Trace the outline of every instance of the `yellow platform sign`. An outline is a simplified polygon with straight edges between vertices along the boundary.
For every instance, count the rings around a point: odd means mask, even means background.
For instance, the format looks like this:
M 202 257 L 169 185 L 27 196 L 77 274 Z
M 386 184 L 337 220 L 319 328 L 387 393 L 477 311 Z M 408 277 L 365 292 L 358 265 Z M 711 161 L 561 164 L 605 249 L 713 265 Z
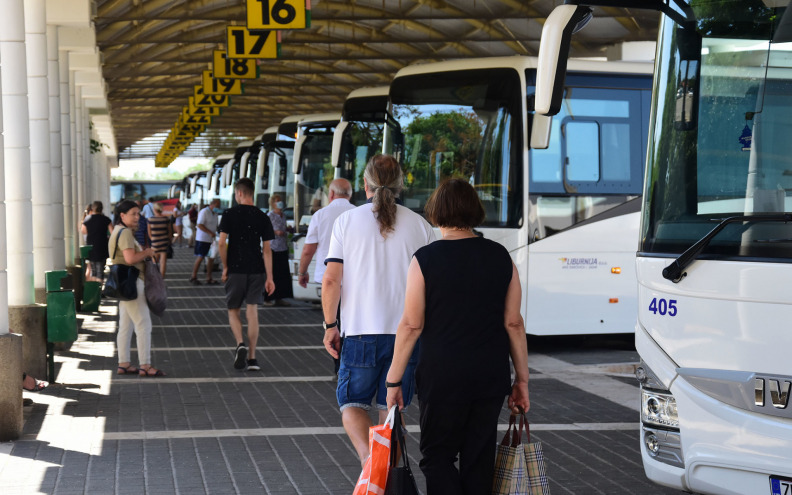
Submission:
M 194 88 L 193 104 L 197 107 L 226 107 L 230 105 L 230 97 L 227 95 L 208 95 L 204 93 L 202 85 L 196 85 Z
M 242 58 L 271 59 L 278 57 L 278 36 L 277 31 L 257 30 L 248 30 L 247 28 L 239 26 L 227 26 L 227 57 L 234 59 L 238 59 Z
M 242 79 L 230 79 L 232 78 L 219 79 L 212 77 L 212 70 L 207 70 L 202 72 L 202 84 L 204 94 L 239 95 L 243 94 Z
M 258 77 L 258 71 L 255 59 L 236 59 L 228 57 L 225 50 L 213 50 L 213 77 L 219 79 L 229 78 L 236 79 L 254 79 Z
M 247 28 L 251 30 L 281 30 L 304 29 L 311 26 L 306 0 L 246 0 Z
M 195 98 L 191 95 L 188 99 L 188 105 L 183 108 L 182 114 L 185 116 L 193 115 L 191 116 L 216 116 L 220 115 L 221 111 L 221 107 L 199 107 L 195 105 Z

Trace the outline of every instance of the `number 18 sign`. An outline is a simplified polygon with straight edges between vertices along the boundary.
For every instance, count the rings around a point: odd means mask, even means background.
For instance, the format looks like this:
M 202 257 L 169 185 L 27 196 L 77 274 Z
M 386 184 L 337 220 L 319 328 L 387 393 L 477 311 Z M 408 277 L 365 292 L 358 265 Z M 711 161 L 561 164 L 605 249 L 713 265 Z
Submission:
M 246 0 L 247 26 L 248 30 L 279 30 L 304 29 L 311 26 L 309 14 L 310 8 L 309 0 Z

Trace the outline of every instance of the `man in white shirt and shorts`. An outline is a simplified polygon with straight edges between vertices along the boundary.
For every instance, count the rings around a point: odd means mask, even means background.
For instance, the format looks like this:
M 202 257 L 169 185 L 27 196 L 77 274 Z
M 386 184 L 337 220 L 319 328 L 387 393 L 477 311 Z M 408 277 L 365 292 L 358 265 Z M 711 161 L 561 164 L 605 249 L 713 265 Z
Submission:
M 194 285 L 201 285 L 201 282 L 197 280 L 197 273 L 203 259 L 207 257 L 212 243 L 215 239 L 218 225 L 218 215 L 214 210 L 219 209 L 220 203 L 220 199 L 213 199 L 209 204 L 199 212 L 197 221 L 196 240 L 194 249 L 194 253 L 196 257 L 191 277 L 189 281 Z M 213 279 L 213 274 L 212 276 L 214 261 L 213 257 L 208 257 L 207 262 L 207 272 L 206 283 L 209 285 L 215 285 L 219 283 Z
M 324 261 L 327 257 L 333 225 L 338 216 L 355 207 L 348 201 L 352 194 L 352 186 L 348 180 L 340 178 L 332 181 L 329 186 L 329 204 L 315 212 L 311 218 L 300 261 L 298 281 L 303 288 L 307 287 L 309 275 L 308 268 L 313 257 L 317 254 L 317 259 L 313 276 L 315 282 L 321 284 L 325 269 Z M 334 362 L 334 373 L 337 375 L 340 362 L 337 358 L 333 358 Z
M 418 346 L 411 357 L 401 383 L 387 384 L 385 378 L 392 360 L 396 330 L 403 311 L 408 267 L 415 251 L 436 239 L 432 228 L 421 216 L 396 202 L 403 185 L 403 176 L 399 163 L 389 155 L 376 155 L 369 162 L 364 173 L 364 183 L 368 203 L 341 214 L 334 223 L 322 286 L 322 300 L 325 334 L 323 342 L 330 355 L 341 360 L 338 376 L 337 399 L 345 429 L 363 464 L 369 455 L 368 434 L 371 423 L 368 413 L 375 398 L 381 424 L 386 417 L 386 386 L 402 386 L 405 407 L 412 399 L 415 367 L 417 363 Z M 336 318 L 339 302 L 343 327 L 339 333 Z M 341 332 L 344 338 L 344 346 L 340 346 Z

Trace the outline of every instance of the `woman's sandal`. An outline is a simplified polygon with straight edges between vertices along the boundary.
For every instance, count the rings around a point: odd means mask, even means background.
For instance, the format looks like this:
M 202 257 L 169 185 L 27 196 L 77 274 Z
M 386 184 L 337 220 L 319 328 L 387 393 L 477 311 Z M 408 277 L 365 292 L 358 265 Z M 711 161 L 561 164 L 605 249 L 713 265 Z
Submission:
M 135 368 L 130 365 L 130 366 L 125 367 L 119 366 L 117 368 L 117 374 L 120 375 L 124 375 L 128 374 L 132 375 L 136 375 L 139 373 L 139 369 Z
M 140 368 L 139 372 L 139 376 L 146 377 L 161 377 L 167 375 L 163 371 L 152 367 L 144 369 Z

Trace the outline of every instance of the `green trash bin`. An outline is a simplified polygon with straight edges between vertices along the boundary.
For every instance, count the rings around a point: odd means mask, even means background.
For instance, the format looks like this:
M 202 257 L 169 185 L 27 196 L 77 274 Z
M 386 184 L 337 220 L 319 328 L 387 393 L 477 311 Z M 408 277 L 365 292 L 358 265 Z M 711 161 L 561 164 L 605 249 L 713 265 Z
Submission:
M 95 281 L 86 281 L 83 287 L 82 303 L 81 308 L 81 312 L 94 312 L 99 311 L 99 307 L 101 296 L 102 283 Z
M 70 276 L 66 270 L 55 270 L 51 271 L 45 271 L 45 289 L 46 293 L 59 291 L 63 290 L 62 286 L 62 282 L 64 278 L 68 278 Z
M 45 272 L 45 284 L 47 308 L 46 312 L 47 324 L 47 346 L 49 374 L 49 380 L 54 382 L 54 343 L 61 342 L 71 342 L 77 340 L 77 324 L 75 300 L 73 291 L 69 289 L 62 289 L 62 280 L 69 278 L 67 270 L 54 270 Z
M 62 289 L 62 280 L 68 277 L 68 272 L 64 270 L 45 271 L 45 284 L 47 304 L 47 328 L 48 342 L 69 342 L 77 339 L 77 325 L 74 295 L 72 290 Z
M 84 246 L 80 246 L 80 256 L 83 261 L 87 259 L 93 247 L 92 245 L 82 245 Z
M 85 275 L 89 262 L 88 257 L 93 247 L 92 245 L 84 245 L 80 247 L 80 254 L 82 270 L 82 291 L 80 291 L 81 303 L 78 308 L 80 312 L 95 312 L 99 310 L 99 306 L 101 295 L 101 282 L 89 281 L 85 279 Z M 95 277 L 97 275 L 91 274 Z

